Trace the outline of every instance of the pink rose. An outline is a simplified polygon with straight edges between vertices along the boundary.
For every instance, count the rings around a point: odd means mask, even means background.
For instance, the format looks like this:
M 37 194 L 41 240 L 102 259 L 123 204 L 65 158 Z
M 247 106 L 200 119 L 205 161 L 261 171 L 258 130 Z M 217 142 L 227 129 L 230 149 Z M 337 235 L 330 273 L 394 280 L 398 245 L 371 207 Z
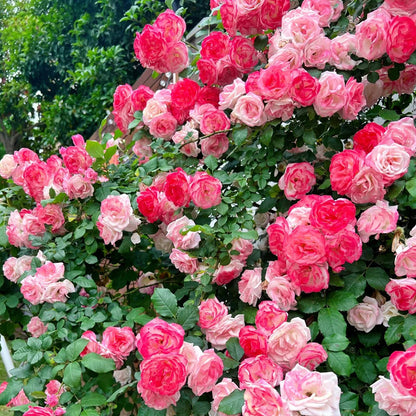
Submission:
M 176 119 L 169 111 L 163 114 L 155 117 L 150 121 L 149 130 L 151 135 L 157 138 L 162 138 L 166 140 L 170 139 L 176 131 L 177 123 Z
M 61 231 L 63 224 L 64 226 L 65 220 L 61 206 L 57 204 L 48 204 L 43 207 L 39 205 L 36 209 L 36 212 L 38 219 L 46 224 L 53 226 L 52 227 L 51 231 L 54 233 Z
M 338 272 L 344 269 L 342 266 L 345 262 L 352 263 L 360 259 L 362 252 L 362 242 L 359 236 L 354 232 L 347 229 L 346 228 L 333 236 L 326 236 L 325 247 L 328 263 L 334 272 Z
M 356 132 L 353 137 L 354 145 L 354 150 L 359 151 L 363 151 L 367 154 L 371 152 L 381 141 L 385 134 L 383 134 L 386 130 L 384 127 L 372 122 L 365 124 L 364 128 Z
M 267 339 L 266 335 L 259 330 L 251 326 L 247 325 L 240 330 L 239 335 L 239 340 L 240 344 L 244 351 L 246 357 L 254 357 L 263 354 L 267 354 Z
M 395 122 L 391 122 L 384 131 L 384 133 L 381 138 L 382 142 L 386 141 L 386 143 L 393 142 L 403 146 L 406 149 L 410 156 L 413 156 L 416 151 L 416 130 L 413 119 L 409 117 L 407 117 Z
M 93 160 L 84 148 L 77 146 L 71 146 L 66 148 L 64 147 L 60 148 L 60 153 L 62 156 L 65 165 L 71 174 L 84 173 L 87 169 L 91 167 Z
M 358 82 L 351 76 L 346 83 L 346 91 L 347 97 L 345 105 L 342 109 L 340 113 L 343 119 L 348 120 L 352 120 L 356 119 L 358 114 L 361 110 L 366 104 L 366 100 L 364 94 L 364 84 Z
M 192 201 L 196 206 L 200 208 L 207 209 L 217 205 L 221 203 L 221 191 L 222 185 L 220 181 L 204 172 L 199 172 L 199 171 L 194 174 L 190 187 L 190 192 Z
M 141 214 L 145 216 L 147 221 L 151 223 L 156 222 L 159 218 L 161 213 L 160 204 L 160 194 L 158 190 L 153 186 L 151 186 L 140 192 L 137 198 L 137 202 L 138 208 Z
M 360 204 L 373 203 L 383 199 L 386 192 L 384 188 L 382 175 L 370 167 L 365 166 L 354 176 L 348 193 L 353 203 Z
M 237 36 L 232 39 L 230 46 L 230 59 L 232 64 L 236 67 L 238 71 L 245 73 L 252 72 L 250 71 L 254 68 L 258 61 L 257 52 L 251 40 L 241 36 Z
M 324 289 L 327 289 L 329 284 L 328 263 L 318 264 L 303 265 L 295 263 L 292 263 L 288 269 L 287 275 L 291 282 L 296 292 L 301 291 L 308 293 L 319 292 Z
M 285 257 L 284 250 L 285 252 L 285 247 L 290 230 L 288 223 L 284 217 L 278 217 L 273 224 L 267 227 L 267 235 L 268 233 L 270 251 L 277 256 L 281 257 Z
M 226 343 L 230 338 L 234 337 L 238 337 L 240 331 L 244 326 L 244 315 L 236 315 L 234 318 L 230 315 L 225 315 L 220 321 L 220 322 L 207 330 L 204 331 L 207 339 L 215 349 L 222 350 L 226 348 Z
M 178 353 L 182 346 L 184 341 L 185 332 L 181 326 L 175 323 L 169 323 L 159 318 L 155 318 L 142 327 L 136 339 L 136 345 L 139 352 L 145 359 L 150 358 L 155 355 L 162 354 L 171 354 Z
M 390 207 L 388 201 L 377 201 L 375 206 L 373 206 L 362 212 L 357 223 L 357 228 L 361 238 L 364 243 L 368 243 L 370 235 L 375 235 L 378 240 L 380 233 L 389 233 L 395 230 L 396 228 L 399 215 L 397 206 Z
M 7 154 L 3 156 L 3 157 L 0 161 L 0 176 L 5 179 L 9 179 L 12 175 L 14 171 L 17 167 L 17 164 L 13 155 Z
M 288 72 L 286 67 L 282 64 L 276 63 L 263 70 L 260 70 L 260 76 L 258 80 L 258 84 L 262 92 L 262 98 L 269 100 L 277 100 L 281 98 L 288 92 L 290 85 L 290 72 Z
M 323 345 L 313 342 L 306 344 L 299 353 L 296 359 L 298 364 L 306 368 L 311 371 L 315 370 L 316 367 L 327 360 L 328 356 L 325 350 L 322 346 Z
M 29 410 L 27 410 L 24 414 L 23 412 L 23 416 L 54 416 L 54 411 L 50 408 L 45 408 L 37 406 L 29 406 Z
M 256 306 L 258 299 L 260 299 L 262 291 L 261 276 L 262 268 L 256 268 L 253 270 L 245 270 L 242 275 L 238 284 L 238 287 L 240 295 L 240 299 L 244 302 L 250 304 L 248 305 Z
M 317 68 L 323 70 L 326 64 L 330 61 L 332 57 L 331 46 L 331 41 L 327 36 L 321 35 L 306 44 L 304 48 L 304 65 L 307 67 L 312 67 Z
M 44 302 L 52 303 L 57 302 L 66 302 L 69 294 L 75 292 L 75 288 L 73 284 L 69 280 L 65 279 L 65 280 L 58 282 L 49 284 L 44 290 L 42 294 L 41 300 L 42 304 Z
M 255 383 L 251 383 L 247 384 L 244 394 L 244 400 L 245 400 L 242 412 L 244 416 L 261 416 L 261 414 L 266 415 L 287 415 L 288 409 L 276 389 L 264 380 L 260 379 Z
M 410 247 L 406 247 L 405 249 L 398 253 L 395 259 L 395 274 L 398 276 L 416 277 L 416 246 L 412 246 Z
M 416 49 L 416 24 L 410 17 L 404 16 L 397 16 L 392 19 L 388 28 L 386 48 L 387 53 L 392 61 L 398 63 L 405 63 Z
M 123 194 L 121 195 L 111 195 L 106 198 L 101 202 L 101 206 L 100 210 L 101 214 L 98 219 L 101 223 L 111 228 L 116 231 L 122 231 L 128 228 L 133 211 L 131 207 L 130 200 L 127 194 Z
M 181 130 L 177 131 L 172 137 L 172 141 L 177 144 L 180 144 L 179 151 L 185 155 L 193 157 L 197 157 L 200 151 L 197 144 L 198 136 L 199 135 L 198 131 L 191 127 L 190 123 L 186 123 Z
M 200 123 L 200 131 L 206 135 L 214 133 L 218 131 L 228 130 L 230 127 L 230 121 L 224 111 L 215 109 L 209 109 L 203 113 Z
M 38 338 L 39 337 L 44 333 L 47 331 L 47 325 L 44 325 L 42 321 L 37 317 L 32 317 L 30 321 L 27 326 L 27 330 L 31 333 L 32 337 Z
M 380 376 L 380 378 L 370 386 L 380 409 L 385 410 L 390 415 L 413 416 L 416 412 L 416 396 L 406 395 L 399 392 L 390 379 L 385 378 Z
M 14 257 L 9 257 L 4 263 L 2 268 L 4 276 L 9 280 L 15 283 L 17 282 L 21 275 L 21 274 L 17 273 L 16 271 L 16 267 L 17 259 Z
M 242 271 L 244 267 L 243 263 L 239 259 L 234 259 L 227 265 L 223 266 L 219 266 L 217 270 L 214 273 L 214 278 L 211 283 L 215 283 L 218 285 L 225 285 L 229 283 L 234 279 L 238 277 Z
M 230 39 L 228 35 L 222 32 L 214 31 L 204 38 L 201 44 L 201 49 L 200 53 L 202 58 L 214 59 L 216 61 L 228 55 L 229 51 L 229 47 Z
M 396 351 L 391 355 L 387 365 L 387 369 L 390 373 L 391 380 L 394 386 L 401 394 L 416 397 L 416 386 L 414 382 L 414 373 L 413 373 L 416 363 L 416 346 L 414 345 L 405 351 Z
M 413 15 L 416 11 L 416 6 L 414 3 L 410 2 L 407 0 L 385 0 L 382 6 L 390 13 L 393 15 Z
M 382 57 L 386 52 L 387 32 L 390 22 L 390 14 L 383 9 L 379 9 L 368 14 L 367 19 L 360 23 L 356 27 L 356 41 L 357 55 L 369 60 L 374 60 Z
M 278 184 L 280 189 L 284 190 L 285 195 L 287 199 L 292 200 L 300 199 L 309 192 L 316 183 L 316 179 L 313 166 L 307 162 L 302 162 L 300 163 L 291 163 L 287 165 L 284 175 L 281 177 Z
M 173 243 L 175 248 L 186 250 L 193 249 L 198 247 L 201 239 L 199 233 L 190 231 L 186 233 L 184 233 L 187 229 L 195 225 L 195 221 L 191 220 L 185 216 L 184 216 L 170 223 L 167 227 L 167 236 Z
M 222 399 L 230 394 L 235 390 L 238 390 L 238 386 L 229 378 L 223 378 L 221 382 L 214 386 L 212 390 L 213 399 L 212 406 L 212 410 L 216 412 Z M 221 412 L 218 412 L 218 416 L 224 416 L 225 414 Z
M 215 298 L 211 298 L 204 301 L 202 301 L 199 307 L 199 318 L 198 325 L 203 329 L 208 329 L 213 327 L 219 323 L 223 317 L 224 317 L 228 314 L 228 310 L 224 303 L 219 301 Z
M 280 309 L 276 303 L 271 301 L 262 301 L 259 305 L 255 320 L 256 326 L 261 331 L 268 336 L 277 328 L 282 324 L 287 321 L 288 313 Z
M 302 106 L 307 106 L 312 105 L 315 99 L 320 87 L 318 80 L 310 75 L 306 70 L 302 69 L 298 69 L 298 70 L 291 72 L 292 79 L 292 83 L 290 89 L 290 94 L 293 100 L 298 103 Z
M 334 72 L 323 72 L 319 80 L 320 88 L 313 104 L 315 110 L 318 115 L 322 117 L 329 117 L 331 116 L 344 107 L 347 99 L 347 93 L 343 76 Z
M 315 11 L 319 16 L 319 24 L 321 27 L 325 27 L 329 26 L 330 22 L 333 21 L 335 11 L 332 4 L 330 0 L 305 0 L 301 7 Z
M 238 377 L 241 388 L 245 388 L 249 387 L 251 383 L 256 383 L 261 379 L 265 381 L 273 387 L 277 386 L 283 379 L 283 371 L 281 367 L 265 355 L 258 355 L 255 357 L 246 358 L 240 365 L 238 372 Z
M 349 193 L 352 185 L 352 180 L 358 173 L 364 165 L 364 159 L 360 152 L 353 150 L 345 150 L 332 156 L 330 167 L 329 168 L 331 185 L 332 189 L 342 195 Z
M 367 296 L 363 298 L 363 302 L 357 305 L 348 311 L 347 317 L 347 321 L 359 331 L 363 331 L 367 333 L 371 331 L 376 325 L 380 325 L 383 321 L 383 316 L 379 307 L 377 303 L 376 299 Z
M 277 119 L 281 119 L 285 121 L 289 120 L 293 115 L 294 110 L 295 106 L 293 101 L 290 97 L 286 96 L 276 100 L 269 100 L 265 107 L 265 112 L 268 121 Z
M 298 412 L 302 414 L 308 413 L 312 416 L 331 415 L 335 415 L 339 414 L 339 406 L 341 394 L 341 390 L 338 385 L 338 381 L 337 377 L 334 373 L 330 372 L 321 373 L 317 372 L 312 372 L 297 364 L 295 368 L 286 374 L 285 380 L 280 383 L 281 389 L 282 397 L 288 404 L 288 408 L 293 412 Z
M 190 198 L 189 190 L 190 178 L 183 169 L 177 168 L 175 172 L 172 172 L 167 175 L 163 188 L 167 199 L 173 203 L 177 207 L 189 206 Z
M 213 155 L 214 157 L 219 158 L 228 150 L 229 146 L 229 140 L 226 134 L 220 133 L 205 138 L 201 140 L 200 145 L 201 143 L 201 149 L 203 156 Z
M 270 280 L 267 286 L 266 291 L 267 295 L 276 303 L 278 307 L 284 311 L 295 309 L 297 302 L 295 298 L 295 293 L 294 288 L 291 282 L 284 276 L 278 276 Z
M 198 260 L 189 256 L 188 254 L 175 248 L 173 248 L 171 253 L 169 257 L 173 265 L 181 272 L 187 274 L 193 274 L 198 270 L 199 264 Z
M 231 120 L 235 122 L 236 120 L 251 127 L 263 125 L 266 121 L 266 115 L 264 112 L 264 105 L 262 99 L 257 95 L 251 92 L 238 98 L 237 102 L 231 114 Z
M 23 297 L 33 305 L 39 304 L 42 300 L 42 296 L 44 292 L 44 289 L 39 283 L 35 276 L 28 276 L 22 280 L 21 291 Z
M 138 384 L 138 388 L 145 390 L 149 390 L 154 393 L 166 396 L 171 396 L 177 393 L 182 388 L 185 383 L 187 375 L 186 370 L 186 360 L 182 355 L 175 353 L 171 353 L 167 354 L 156 354 L 146 359 L 140 364 L 141 378 Z
M 203 352 L 198 358 L 193 369 L 189 375 L 188 380 L 188 385 L 196 396 L 200 396 L 205 393 L 212 391 L 218 379 L 223 373 L 224 366 L 220 357 L 215 353 L 213 349 L 210 349 Z
M 268 340 L 268 356 L 272 359 L 285 370 L 292 369 L 295 365 L 298 354 L 311 338 L 310 330 L 306 325 L 304 320 L 300 318 L 293 318 L 290 322 L 286 322 L 274 330 Z
M 302 8 L 297 8 L 291 10 L 283 16 L 282 23 L 282 38 L 290 40 L 297 47 L 302 48 L 309 42 L 320 36 L 323 32 L 322 28 L 319 25 L 319 16 L 315 11 Z
M 79 174 L 74 174 L 76 175 L 64 177 L 63 185 L 64 191 L 70 199 L 84 199 L 93 195 L 94 189 L 90 181 L 86 179 L 83 175 Z
M 102 344 L 105 348 L 109 349 L 111 353 L 123 359 L 127 357 L 134 348 L 135 341 L 135 337 L 133 331 L 128 327 L 107 327 L 103 333 L 102 340 Z
M 136 90 L 132 91 L 131 95 L 130 97 L 132 106 L 134 111 L 143 111 L 146 106 L 147 101 L 154 96 L 154 92 L 148 87 L 145 85 L 140 85 Z
M 220 94 L 219 99 L 219 107 L 221 110 L 230 109 L 234 109 L 238 99 L 242 96 L 246 94 L 245 83 L 239 77 L 233 81 L 233 83 L 225 86 Z
M 407 311 L 411 314 L 416 313 L 416 280 L 408 278 L 404 279 L 391 279 L 389 283 L 386 286 L 385 290 L 389 295 L 394 306 L 399 310 L 403 311 Z

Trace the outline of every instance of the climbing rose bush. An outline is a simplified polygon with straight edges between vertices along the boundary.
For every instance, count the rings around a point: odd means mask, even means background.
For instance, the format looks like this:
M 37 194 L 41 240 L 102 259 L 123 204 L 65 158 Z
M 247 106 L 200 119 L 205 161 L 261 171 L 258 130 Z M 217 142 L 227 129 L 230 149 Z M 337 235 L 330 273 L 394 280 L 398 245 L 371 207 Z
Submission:
M 267 0 L 211 0 L 212 15 L 201 24 L 201 42 L 190 49 L 184 38 L 187 28 L 182 17 L 169 9 L 136 33 L 133 47 L 140 65 L 160 73 L 179 73 L 177 81 L 155 92 L 146 86 L 114 85 L 113 116 L 117 129 L 94 142 L 75 134 L 72 146 L 60 147 L 55 155 L 39 155 L 27 148 L 1 158 L 0 231 L 2 274 L 0 278 L 0 332 L 9 340 L 16 367 L 0 388 L 0 403 L 25 416 L 172 415 L 314 416 L 383 415 L 415 416 L 416 409 L 415 371 L 416 365 L 416 225 L 414 213 L 416 206 L 416 129 L 414 121 L 416 74 L 416 5 L 414 1 Z

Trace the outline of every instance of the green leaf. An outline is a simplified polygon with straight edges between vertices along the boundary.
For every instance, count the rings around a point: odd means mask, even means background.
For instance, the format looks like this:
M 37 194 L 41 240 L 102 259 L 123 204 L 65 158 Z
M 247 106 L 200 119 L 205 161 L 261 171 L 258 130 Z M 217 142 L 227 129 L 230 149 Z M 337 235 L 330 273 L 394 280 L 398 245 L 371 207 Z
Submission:
M 369 384 L 373 383 L 376 379 L 378 374 L 377 369 L 375 365 L 369 357 L 363 356 L 358 356 L 354 362 L 355 372 L 358 378 L 365 383 Z
M 163 288 L 156 288 L 151 298 L 153 304 L 156 312 L 161 315 L 165 317 L 174 317 L 176 314 L 178 309 L 177 304 L 177 300 L 173 293 L 169 289 Z
M 353 410 L 358 409 L 359 396 L 355 393 L 347 391 L 347 392 L 342 393 L 340 400 L 340 409 L 343 410 Z
M 7 247 L 9 244 L 8 235 L 7 237 L 6 230 L 6 225 L 2 225 L 1 227 L 0 225 L 0 246 L 5 247 Z
M 345 376 L 349 376 L 352 371 L 352 364 L 349 356 L 342 352 L 334 352 L 328 351 L 328 363 L 332 370 L 338 375 Z
M 232 337 L 226 342 L 226 346 L 227 350 L 230 354 L 230 355 L 234 360 L 238 361 L 243 357 L 244 353 L 244 349 L 240 345 L 238 337 Z
M 177 315 L 177 323 L 182 326 L 184 330 L 188 330 L 194 327 L 199 318 L 199 312 L 197 307 L 193 305 L 186 305 L 185 307 L 179 308 Z
M 78 362 L 74 362 L 67 365 L 64 371 L 63 379 L 63 383 L 68 385 L 68 386 L 76 388 L 80 386 L 81 384 L 81 374 L 82 376 L 81 368 Z
M 339 311 L 333 308 L 325 308 L 320 310 L 318 316 L 318 322 L 319 328 L 321 332 L 324 336 L 328 336 L 337 334 L 341 335 L 345 335 L 347 326 L 343 316 Z
M 300 311 L 308 314 L 313 313 L 320 311 L 324 307 L 326 303 L 326 297 L 321 295 L 323 295 L 323 293 L 312 293 L 314 294 L 305 295 L 300 298 L 297 306 Z
M 266 145 L 264 146 L 269 146 L 271 142 L 271 140 L 273 136 L 273 130 L 272 126 L 268 126 L 261 134 L 260 136 L 260 140 L 261 144 Z M 256 40 L 258 39 L 257 37 Z
M 232 136 L 237 146 L 238 146 L 242 144 L 244 142 L 248 135 L 248 128 L 244 126 L 238 125 L 233 129 Z
M 80 354 L 89 342 L 87 339 L 81 338 L 68 345 L 66 348 L 66 356 L 68 361 L 74 361 L 78 358 L 79 358 Z
M 260 205 L 257 211 L 259 213 L 265 213 L 269 211 L 273 208 L 275 207 L 277 200 L 276 198 L 267 197 Z
M 375 289 L 380 290 L 384 290 L 387 283 L 389 283 L 390 279 L 386 272 L 381 268 L 377 267 L 373 267 L 368 269 L 365 275 L 368 284 Z
M 81 405 L 79 404 L 73 404 L 67 407 L 66 406 L 66 411 L 65 416 L 79 416 L 81 412 Z
M 383 109 L 379 112 L 379 116 L 385 120 L 390 121 L 397 121 L 400 119 L 400 115 L 393 110 L 387 109 Z
M 368 72 L 367 78 L 368 82 L 372 83 L 376 83 L 377 82 L 379 78 L 379 74 L 376 72 L 370 72 L 369 74 Z
M 242 410 L 244 403 L 244 391 L 238 390 L 234 390 L 231 394 L 227 396 L 220 402 L 218 410 L 228 415 L 233 415 L 240 414 Z
M 211 155 L 208 155 L 208 156 L 204 158 L 204 162 L 207 167 L 212 171 L 216 170 L 218 166 L 218 159 Z
M 363 275 L 357 274 L 352 274 L 344 277 L 345 286 L 344 287 L 345 290 L 351 293 L 356 297 L 358 297 L 365 293 L 364 292 L 366 287 L 366 280 Z
M 339 334 L 334 334 L 324 338 L 322 342 L 322 345 L 326 350 L 336 352 L 342 351 L 346 349 L 350 342 L 347 337 L 343 336 Z
M 407 184 L 405 185 L 407 190 L 412 197 L 416 197 L 416 178 L 413 178 L 405 183 Z
M 137 415 L 140 416 L 165 416 L 166 414 L 166 410 L 156 410 L 152 408 L 150 408 L 143 404 L 141 404 Z
M 98 142 L 90 140 L 87 140 L 86 145 L 86 150 L 90 156 L 96 159 L 100 159 L 104 158 L 104 155 L 103 146 Z
M 304 134 L 303 135 L 303 139 L 305 143 L 306 144 L 310 145 L 314 145 L 316 142 L 316 136 L 314 130 L 305 130 Z
M 123 386 L 114 392 L 113 393 L 107 400 L 107 403 L 111 403 L 112 402 L 121 394 L 125 392 L 128 388 L 133 386 L 137 384 L 137 382 L 135 381 L 131 383 L 124 386 Z
M 404 319 L 403 316 L 395 316 L 389 320 L 389 326 L 386 331 L 384 337 L 387 345 L 391 345 L 397 343 L 401 338 L 403 330 L 404 323 Z
M 103 373 L 115 370 L 115 364 L 113 360 L 109 358 L 105 358 L 95 353 L 89 353 L 82 358 L 82 364 L 87 368 L 97 373 Z
M 101 394 L 94 392 L 87 392 L 84 397 L 81 398 L 81 405 L 84 407 L 92 407 L 101 406 L 103 405 L 107 402 L 106 397 Z
M 83 409 L 80 416 L 100 416 L 100 415 L 96 410 L 92 409 Z
M 85 277 L 80 276 L 74 280 L 74 283 L 78 284 L 80 287 L 87 288 L 96 288 L 96 285 L 94 281 Z
M 340 311 L 347 311 L 354 307 L 358 303 L 354 295 L 348 291 L 342 290 L 337 291 L 333 292 L 328 295 L 328 305 L 331 307 Z

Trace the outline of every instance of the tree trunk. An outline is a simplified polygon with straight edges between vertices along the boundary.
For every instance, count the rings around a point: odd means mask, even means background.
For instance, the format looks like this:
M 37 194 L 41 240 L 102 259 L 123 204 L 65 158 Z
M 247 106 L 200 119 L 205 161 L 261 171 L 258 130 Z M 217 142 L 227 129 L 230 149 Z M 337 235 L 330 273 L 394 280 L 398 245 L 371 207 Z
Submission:
M 19 134 L 14 134 L 10 135 L 4 132 L 0 132 L 0 143 L 2 143 L 5 149 L 6 154 L 13 154 L 15 150 L 18 150 L 18 145 L 20 141 L 20 137 Z

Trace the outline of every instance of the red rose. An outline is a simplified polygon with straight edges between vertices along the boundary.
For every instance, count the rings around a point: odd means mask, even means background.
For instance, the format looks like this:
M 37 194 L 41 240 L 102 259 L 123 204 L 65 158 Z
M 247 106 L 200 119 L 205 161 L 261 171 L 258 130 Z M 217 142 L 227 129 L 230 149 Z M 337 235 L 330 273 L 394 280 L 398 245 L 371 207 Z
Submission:
M 410 17 L 402 16 L 397 16 L 392 19 L 388 30 L 386 47 L 387 53 L 392 61 L 398 63 L 405 63 L 416 49 L 416 24 Z

